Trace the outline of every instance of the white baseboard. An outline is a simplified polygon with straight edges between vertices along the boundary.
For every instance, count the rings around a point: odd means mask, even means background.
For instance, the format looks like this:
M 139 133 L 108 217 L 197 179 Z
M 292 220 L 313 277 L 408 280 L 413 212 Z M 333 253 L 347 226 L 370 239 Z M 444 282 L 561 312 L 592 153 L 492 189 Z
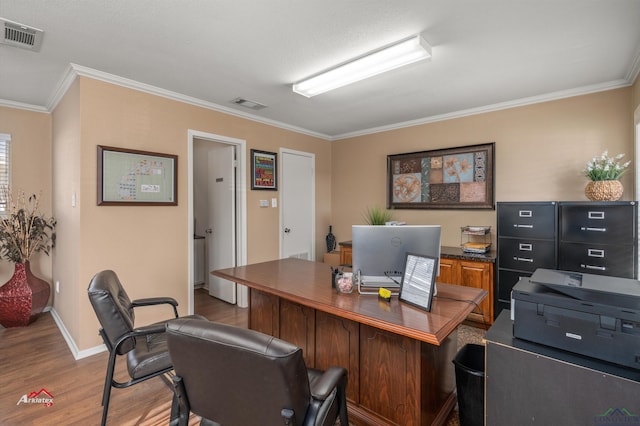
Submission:
M 69 333 L 62 320 L 53 307 L 47 307 L 44 311 L 50 311 L 53 318 L 67 344 L 75 360 L 78 360 L 84 358 L 106 351 L 104 344 L 100 345 L 84 350 L 80 351 L 77 346 L 70 333 Z

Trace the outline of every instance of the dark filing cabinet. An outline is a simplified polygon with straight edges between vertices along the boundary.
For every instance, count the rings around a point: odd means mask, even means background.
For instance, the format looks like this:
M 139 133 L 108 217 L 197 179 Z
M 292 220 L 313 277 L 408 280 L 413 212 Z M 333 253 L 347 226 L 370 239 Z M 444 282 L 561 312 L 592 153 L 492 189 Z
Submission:
M 498 202 L 497 207 L 497 262 L 498 272 L 497 287 L 494 293 L 494 313 L 496 317 L 503 308 L 509 309 L 511 290 L 521 277 L 530 277 L 537 268 L 556 269 L 557 261 L 557 202 Z
M 559 244 L 558 269 L 586 273 L 620 277 L 633 279 L 637 277 L 637 204 L 633 202 L 560 202 L 559 207 Z
M 528 277 L 538 268 L 555 269 L 636 279 L 638 275 L 637 232 L 637 202 L 498 202 L 497 207 L 497 264 L 498 270 L 495 295 L 494 312 L 496 317 L 503 308 L 510 308 L 510 298 L 511 290 L 521 277 Z

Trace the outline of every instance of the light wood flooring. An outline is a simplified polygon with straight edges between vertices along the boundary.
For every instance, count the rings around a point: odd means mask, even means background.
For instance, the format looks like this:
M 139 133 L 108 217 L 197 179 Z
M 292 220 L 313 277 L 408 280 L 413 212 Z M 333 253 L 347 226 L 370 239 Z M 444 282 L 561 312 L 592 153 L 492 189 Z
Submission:
M 106 352 L 79 360 L 74 359 L 50 313 L 44 313 L 36 321 L 27 327 L 5 329 L 0 326 L 0 425 L 6 426 L 49 425 L 81 425 L 86 426 L 99 425 L 102 413 L 101 398 L 107 362 Z M 112 390 L 108 421 L 108 425 L 168 425 L 169 420 L 172 391 L 161 378 L 154 378 L 129 388 Z M 196 290 L 195 311 L 211 320 L 246 327 L 248 322 L 248 311 L 210 297 L 204 290 Z M 53 405 L 47 408 L 44 404 L 18 403 L 22 396 L 43 389 L 53 396 Z M 126 378 L 126 361 L 122 359 L 117 364 L 117 377 Z
M 79 360 L 74 359 L 50 313 L 43 313 L 40 318 L 28 327 L 5 329 L 0 326 L 0 425 L 17 426 L 38 425 L 78 425 L 89 426 L 100 424 L 102 409 L 101 398 L 107 361 L 106 352 Z M 162 378 L 155 378 L 126 389 L 112 389 L 108 425 L 167 425 L 169 420 L 172 391 Z M 211 320 L 244 327 L 248 327 L 248 311 L 210 297 L 204 289 L 195 291 L 195 312 Z M 53 395 L 53 405 L 47 408 L 44 404 L 18 403 L 23 396 L 44 390 Z M 125 359 L 117 364 L 116 375 L 122 379 L 126 377 Z M 458 424 L 455 411 L 447 423 L 448 426 Z M 194 416 L 191 424 L 197 424 L 198 420 Z

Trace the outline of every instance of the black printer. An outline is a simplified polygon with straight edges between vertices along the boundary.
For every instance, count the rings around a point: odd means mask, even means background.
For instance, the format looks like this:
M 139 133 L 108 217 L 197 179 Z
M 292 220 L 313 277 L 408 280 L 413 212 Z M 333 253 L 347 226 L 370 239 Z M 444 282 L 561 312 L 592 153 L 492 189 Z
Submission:
M 512 290 L 512 303 L 513 333 L 514 337 L 553 347 L 605 361 L 640 370 L 640 281 L 622 278 L 545 269 L 537 269 L 531 277 L 521 278 Z

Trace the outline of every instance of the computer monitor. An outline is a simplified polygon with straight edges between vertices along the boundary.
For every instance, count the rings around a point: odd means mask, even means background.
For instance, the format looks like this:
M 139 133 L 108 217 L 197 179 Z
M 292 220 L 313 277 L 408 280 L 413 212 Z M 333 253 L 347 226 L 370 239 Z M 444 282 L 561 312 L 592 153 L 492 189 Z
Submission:
M 359 287 L 375 288 L 375 293 L 379 287 L 399 289 L 407 253 L 411 253 L 433 257 L 439 260 L 440 256 L 440 243 L 441 229 L 440 225 L 407 225 L 393 226 L 371 225 L 352 225 L 352 260 L 353 272 L 359 280 Z

